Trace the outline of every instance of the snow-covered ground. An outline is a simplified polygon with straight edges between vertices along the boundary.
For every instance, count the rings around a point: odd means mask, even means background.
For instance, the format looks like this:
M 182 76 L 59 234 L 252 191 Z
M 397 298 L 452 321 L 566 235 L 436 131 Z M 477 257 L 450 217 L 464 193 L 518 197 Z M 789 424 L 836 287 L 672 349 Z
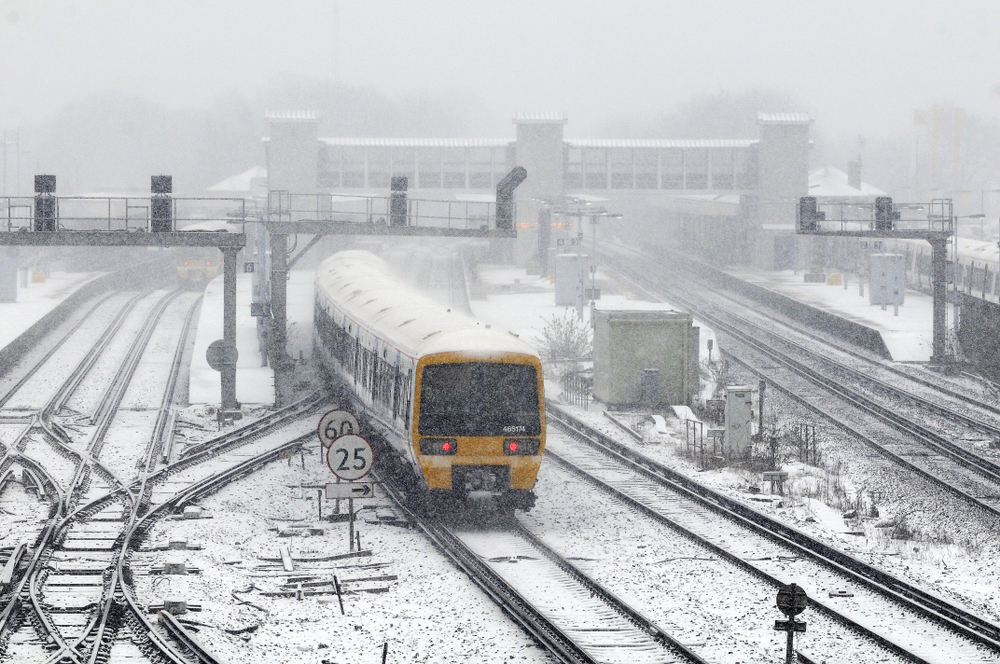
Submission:
M 360 523 L 363 546 L 374 554 L 369 558 L 339 561 L 340 568 L 311 564 L 314 573 L 348 579 L 364 576 L 395 575 L 384 593 L 347 595 L 344 617 L 329 594 L 302 599 L 265 597 L 259 591 L 275 589 L 286 578 L 272 561 L 281 542 L 289 542 L 294 556 L 311 557 L 347 552 L 346 525 L 324 523 L 324 536 L 280 538 L 275 528 L 314 521 L 317 510 L 315 492 L 299 486 L 323 484 L 332 477 L 317 455 L 309 453 L 304 470 L 297 459 L 276 464 L 204 501 L 214 519 L 160 522 L 152 540 L 179 533 L 203 542 L 201 551 L 177 552 L 204 571 L 199 576 L 159 577 L 141 574 L 147 567 L 168 558 L 166 553 L 141 553 L 134 559 L 138 592 L 148 602 L 173 593 L 204 605 L 204 611 L 187 616 L 206 624 L 198 636 L 231 662 L 262 660 L 317 662 L 379 661 L 382 643 L 389 643 L 390 660 L 422 661 L 549 662 L 536 646 L 419 535 L 398 525 Z M 664 463 L 909 580 L 966 605 L 982 615 L 998 620 L 1000 606 L 991 590 L 998 580 L 989 562 L 998 552 L 985 541 L 975 548 L 952 543 L 892 539 L 876 517 L 846 522 L 838 506 L 815 487 L 839 481 L 826 470 L 791 463 L 789 490 L 783 499 L 746 492 L 756 476 L 737 469 L 702 471 L 684 453 L 683 428 L 675 424 L 672 433 L 641 449 Z M 488 290 L 487 299 L 471 301 L 475 316 L 536 344 L 546 323 L 568 309 L 555 306 L 551 281 L 515 269 L 483 266 L 478 271 Z M 210 434 L 217 425 L 204 404 L 218 403 L 218 374 L 206 366 L 203 353 L 209 342 L 221 337 L 221 278 L 207 288 L 192 362 L 191 407 L 180 414 L 193 440 Z M 237 376 L 238 398 L 245 403 L 267 404 L 273 401 L 273 378 L 258 354 L 254 319 L 249 317 L 249 280 L 240 277 L 238 291 L 238 339 L 241 358 Z M 289 353 L 308 358 L 311 342 L 312 271 L 292 271 L 289 287 Z M 740 616 L 727 612 L 725 602 L 711 608 L 716 617 L 731 624 L 732 650 L 717 650 L 720 661 L 754 661 L 773 639 L 738 637 Z M 604 293 L 600 306 L 646 308 L 650 306 L 598 273 Z M 580 413 L 622 440 L 629 440 L 594 406 Z M 708 360 L 706 340 L 715 336 L 701 324 L 701 359 Z M 554 472 L 543 463 L 539 487 L 555 481 Z M 843 287 L 820 285 L 817 294 L 841 292 Z M 370 573 L 351 566 L 359 563 L 379 565 Z M 551 397 L 558 398 L 558 384 L 546 382 Z M 625 528 L 626 546 L 639 536 Z M 231 592 L 268 612 L 238 602 Z M 226 633 L 255 625 L 257 629 L 237 634 Z M 549 519 L 539 512 L 538 524 Z M 324 500 L 325 514 L 333 505 Z
M 905 291 L 904 304 L 898 308 L 898 315 L 895 307 L 889 305 L 883 310 L 881 306 L 869 304 L 869 284 L 865 284 L 864 294 L 859 294 L 857 275 L 846 275 L 846 289 L 844 284 L 806 283 L 802 274 L 790 270 L 764 273 L 729 269 L 728 273 L 809 305 L 831 312 L 874 329 L 880 333 L 894 361 L 901 362 L 926 362 L 930 359 L 933 348 L 932 317 L 933 299 L 928 295 L 909 290 Z
M 72 273 L 57 271 L 49 274 L 43 281 L 19 280 L 15 302 L 0 302 L 0 319 L 3 323 L 0 327 L 0 348 L 5 347 L 35 323 L 51 311 L 71 294 L 83 285 L 100 276 L 102 272 Z
M 330 581 L 335 573 L 346 591 L 342 616 L 335 593 L 311 596 L 301 599 L 263 596 L 262 591 L 277 591 L 291 576 L 281 567 L 279 549 L 286 544 L 293 558 L 316 558 L 349 553 L 347 523 L 318 522 L 317 489 L 300 487 L 323 485 L 331 476 L 317 451 L 318 441 L 300 458 L 274 464 L 200 502 L 213 518 L 193 520 L 163 520 L 152 530 L 149 544 L 180 536 L 199 542 L 200 550 L 137 553 L 132 560 L 138 597 L 150 603 L 174 595 L 202 605 L 202 611 L 182 616 L 206 624 L 197 635 L 212 651 L 230 663 L 270 661 L 312 663 L 380 662 L 383 644 L 389 643 L 389 661 L 426 662 L 553 662 L 480 591 L 417 531 L 389 523 L 374 522 L 375 508 L 386 506 L 385 498 L 365 501 L 356 525 L 363 549 L 372 555 L 335 561 L 295 562 L 297 575 Z M 179 557 L 201 573 L 182 576 L 156 576 L 146 573 L 152 566 Z M 296 526 L 318 526 L 322 534 L 282 537 L 278 530 Z M 333 501 L 323 501 L 324 514 L 333 513 Z M 370 577 L 395 577 L 358 583 L 352 580 Z M 377 589 L 381 592 L 353 592 L 360 588 Z M 235 635 L 224 630 L 252 629 Z

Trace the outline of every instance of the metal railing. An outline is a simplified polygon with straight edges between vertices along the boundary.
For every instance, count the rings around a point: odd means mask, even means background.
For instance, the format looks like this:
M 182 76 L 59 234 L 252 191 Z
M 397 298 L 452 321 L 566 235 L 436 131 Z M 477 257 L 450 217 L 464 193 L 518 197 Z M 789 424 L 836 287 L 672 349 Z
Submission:
M 267 211 L 269 219 L 285 221 L 325 221 L 332 222 L 435 227 L 454 229 L 496 229 L 496 204 L 493 200 L 473 201 L 423 199 L 411 198 L 405 195 L 371 196 L 340 194 L 298 194 L 272 190 L 269 195 Z
M 56 230 L 115 231 L 127 231 L 150 230 L 152 197 L 52 196 L 54 203 L 52 210 Z M 227 226 L 260 218 L 261 210 L 254 199 L 235 198 L 177 197 L 170 196 L 173 229 L 179 230 L 195 225 L 221 229 Z M 32 231 L 37 218 L 46 217 L 50 210 L 36 209 L 36 197 L 0 197 L 0 232 Z
M 281 191 L 271 191 L 266 202 L 248 198 L 170 197 L 173 229 L 180 230 L 196 225 L 213 230 L 266 218 L 275 221 L 310 221 L 434 227 L 467 230 L 496 228 L 496 203 L 491 200 L 475 201 L 416 199 L 403 196 L 359 196 L 331 194 L 292 194 Z M 37 198 L 33 196 L 0 197 L 0 232 L 32 231 L 39 219 L 54 219 L 54 230 L 109 231 L 127 231 L 150 230 L 152 197 L 45 196 L 50 202 L 46 208 L 36 207 Z
M 583 408 L 587 408 L 591 399 L 592 383 L 592 378 L 588 375 L 580 373 L 569 373 L 560 377 L 560 382 L 562 389 L 562 397 L 563 402 L 578 406 Z
M 935 199 L 928 203 L 892 203 L 892 211 L 900 216 L 891 222 L 893 230 L 909 230 L 953 233 L 955 224 L 952 199 Z M 876 229 L 876 202 L 827 202 L 819 201 L 816 207 L 817 211 L 824 214 L 825 218 L 816 220 L 818 230 L 861 231 L 871 231 Z

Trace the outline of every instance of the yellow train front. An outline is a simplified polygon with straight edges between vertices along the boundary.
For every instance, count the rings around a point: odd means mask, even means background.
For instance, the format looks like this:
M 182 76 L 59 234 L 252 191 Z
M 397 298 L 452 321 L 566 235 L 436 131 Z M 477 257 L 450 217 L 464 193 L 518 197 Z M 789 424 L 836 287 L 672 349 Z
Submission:
M 518 338 L 451 311 L 394 280 L 382 260 L 366 252 L 352 251 L 338 253 L 322 264 L 316 278 L 315 353 L 368 426 L 385 441 L 381 463 L 401 469 L 431 502 L 486 497 L 499 505 L 526 510 L 534 505 L 533 489 L 545 445 L 543 382 L 541 363 L 536 351 Z
M 203 290 L 207 284 L 219 274 L 222 263 L 222 253 L 214 247 L 174 247 L 174 257 L 178 281 L 181 286 L 190 290 Z
M 185 246 L 173 247 L 173 256 L 179 284 L 184 288 L 191 290 L 203 290 L 207 284 L 219 274 L 222 268 L 222 252 L 215 247 Z M 185 226 L 182 231 L 222 232 L 227 230 L 226 220 L 207 220 Z

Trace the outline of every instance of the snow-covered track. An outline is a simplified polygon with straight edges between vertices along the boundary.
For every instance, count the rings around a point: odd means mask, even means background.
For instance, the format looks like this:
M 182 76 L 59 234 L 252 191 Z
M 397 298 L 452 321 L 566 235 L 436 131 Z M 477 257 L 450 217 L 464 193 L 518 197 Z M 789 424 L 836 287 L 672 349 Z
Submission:
M 125 541 L 124 532 L 141 501 L 127 488 L 130 477 L 119 477 L 99 459 L 106 434 L 164 312 L 184 292 L 174 291 L 158 298 L 144 315 L 136 333 L 124 337 L 123 359 L 103 394 L 92 434 L 81 449 L 76 449 L 70 436 L 50 419 L 56 402 L 65 402 L 98 360 L 101 350 L 107 349 L 120 325 L 110 325 L 93 350 L 82 358 L 61 389 L 37 413 L 35 422 L 56 448 L 72 458 L 75 469 L 64 492 L 53 492 L 60 499 L 34 549 L 32 560 L 22 579 L 22 599 L 30 601 L 29 619 L 44 644 L 52 650 L 49 662 L 106 662 L 111 644 L 122 624 L 149 622 L 140 614 L 123 612 L 119 581 L 121 572 L 113 564 Z M 159 446 L 163 410 L 172 399 L 184 343 L 198 300 L 193 300 L 187 305 L 187 313 L 164 382 L 164 392 L 156 425 L 150 428 L 145 446 L 136 446 L 136 459 L 142 459 L 142 468 L 151 468 Z M 151 661 L 184 662 L 156 654 L 157 647 L 147 647 Z M 138 639 L 144 639 L 145 627 L 131 630 Z M 28 602 L 22 601 L 18 611 L 23 613 Z M 91 561 L 81 563 L 81 553 Z
M 87 323 L 92 323 L 100 318 L 95 313 L 105 305 L 112 306 L 108 303 L 112 298 L 121 299 L 123 294 L 109 293 L 96 300 L 88 310 L 72 325 L 66 330 L 37 358 L 30 362 L 29 366 L 19 372 L 19 376 L 0 398 L 0 409 L 51 359 L 53 355 Z M 126 308 L 131 303 L 126 303 Z
M 1000 655 L 1000 630 L 999 626 L 879 570 L 666 467 L 625 444 L 594 430 L 555 404 L 547 404 L 548 421 L 565 429 L 577 443 L 563 446 L 555 435 L 546 455 L 634 508 L 663 521 L 728 559 L 778 586 L 793 580 L 811 586 L 851 590 L 851 599 L 812 600 L 822 611 L 912 661 L 935 661 L 935 651 L 921 646 L 923 639 L 910 646 L 909 636 L 936 630 L 942 639 L 954 644 L 947 652 L 966 655 L 949 661 L 988 662 Z M 751 542 L 743 548 L 758 557 L 770 550 L 774 560 L 799 556 L 799 579 L 780 580 L 760 562 L 745 561 L 746 553 L 731 551 L 733 542 Z M 892 615 L 896 619 L 876 629 L 870 628 L 873 618 Z
M 141 517 L 134 518 L 124 535 L 125 545 L 117 562 L 116 570 L 122 600 L 128 605 L 131 614 L 141 621 L 147 637 L 174 663 L 194 661 L 204 664 L 218 664 L 218 660 L 195 640 L 175 622 L 161 620 L 156 626 L 146 618 L 135 596 L 129 562 L 132 554 L 141 544 L 157 520 L 179 511 L 239 479 L 252 474 L 264 466 L 280 459 L 288 452 L 299 448 L 308 440 L 312 440 L 316 432 L 311 426 L 309 432 L 276 445 L 269 445 L 264 451 L 255 453 L 248 457 L 244 454 L 234 463 L 189 483 L 166 499 L 155 504 Z
M 925 418 L 906 413 L 898 401 L 917 399 L 911 392 L 903 393 L 889 382 L 874 383 L 862 372 L 851 370 L 856 376 L 853 387 L 845 379 L 828 376 L 831 360 L 820 352 L 775 334 L 773 319 L 765 326 L 733 313 L 712 300 L 676 285 L 660 264 L 631 251 L 628 266 L 620 262 L 617 269 L 645 287 L 688 309 L 730 340 L 728 356 L 793 399 L 837 426 L 847 430 L 879 455 L 921 476 L 958 498 L 995 518 L 1000 515 L 1000 466 L 976 451 L 955 442 L 915 420 Z M 877 391 L 894 394 L 897 401 L 881 404 L 872 398 Z M 872 373 L 886 366 L 882 361 L 870 360 Z M 968 397 L 960 397 L 967 405 L 978 408 L 981 404 Z M 992 431 L 984 419 L 977 428 L 988 435 Z M 745 312 L 745 305 L 731 304 Z M 935 411 L 941 414 L 949 411 L 939 408 Z
M 412 523 L 492 600 L 554 657 L 568 664 L 596 663 L 685 661 L 703 663 L 702 658 L 584 573 L 515 521 L 506 519 L 497 524 L 498 530 L 465 528 L 417 513 L 409 508 L 404 497 L 389 483 L 383 481 L 383 489 Z

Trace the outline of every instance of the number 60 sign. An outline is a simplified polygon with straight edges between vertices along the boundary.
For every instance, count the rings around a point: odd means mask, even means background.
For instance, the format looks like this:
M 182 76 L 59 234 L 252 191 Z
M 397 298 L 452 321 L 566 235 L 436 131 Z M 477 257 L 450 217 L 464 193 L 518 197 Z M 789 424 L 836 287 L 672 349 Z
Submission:
M 317 431 L 319 439 L 324 447 L 329 447 L 336 438 L 348 434 L 357 434 L 360 430 L 358 422 L 354 415 L 348 411 L 340 409 L 335 409 L 324 414 L 319 423 Z

